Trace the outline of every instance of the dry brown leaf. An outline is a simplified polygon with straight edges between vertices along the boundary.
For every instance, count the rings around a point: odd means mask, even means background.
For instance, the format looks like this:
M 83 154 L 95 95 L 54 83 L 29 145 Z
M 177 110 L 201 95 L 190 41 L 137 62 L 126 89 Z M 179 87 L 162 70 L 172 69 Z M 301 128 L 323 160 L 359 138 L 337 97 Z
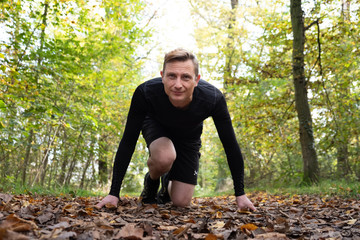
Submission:
M 6 239 L 13 240 L 26 240 L 30 239 L 30 238 L 22 234 L 6 229 L 4 229 L 0 227 L 0 239 L 3 240 L 8 240 Z
M 0 193 L 0 203 L 2 201 L 6 203 L 10 202 L 12 200 L 13 196 L 9 194 L 6 194 Z
M 113 228 L 107 220 L 103 219 L 95 219 L 94 223 L 100 228 L 102 229 L 106 229 L 110 230 L 113 229 Z
M 116 210 L 117 208 L 117 206 L 115 206 L 112 204 L 106 204 L 105 207 L 106 208 L 110 210 Z
M 238 210 L 238 213 L 243 214 L 251 214 L 251 212 L 250 211 L 242 210 Z
M 194 219 L 190 218 L 191 219 L 188 219 L 182 220 L 186 223 L 196 223 L 196 221 Z
M 117 234 L 115 238 L 117 239 L 119 238 L 126 239 L 130 239 L 134 240 L 141 239 L 143 238 L 144 230 L 135 226 L 135 224 L 128 224 L 121 228 L 121 229 L 118 234 Z
M 76 212 L 76 209 L 74 209 L 72 204 L 67 204 L 69 205 L 65 205 L 63 208 L 63 213 L 65 213 L 72 214 Z
M 21 225 L 23 226 L 18 229 L 25 229 L 29 228 L 30 229 L 29 232 L 32 229 L 36 229 L 38 228 L 36 224 L 32 221 L 27 220 L 20 218 L 14 214 L 11 214 L 6 217 L 6 221 L 10 223 L 12 227 L 10 230 L 12 230 L 18 226 L 16 225 Z M 25 226 L 26 225 L 28 226 Z
M 54 214 L 50 212 L 47 212 L 37 217 L 37 221 L 38 220 L 40 224 L 42 224 L 49 221 L 54 218 Z
M 136 197 L 122 197 L 117 210 L 110 210 L 105 207 L 99 210 L 93 207 L 99 202 L 100 198 L 86 198 L 39 196 L 35 195 L 29 196 L 24 195 L 14 196 L 6 203 L 0 199 L 0 238 L 9 235 L 13 239 L 35 239 L 42 238 L 48 239 L 57 237 L 102 240 L 105 235 L 107 239 L 114 239 L 119 234 L 120 230 L 129 224 L 144 232 L 142 236 L 138 235 L 133 239 L 168 239 L 172 237 L 182 239 L 205 239 L 208 235 L 213 234 L 219 239 L 253 238 L 258 239 L 286 239 L 286 236 L 292 239 L 360 239 L 360 205 L 358 199 L 344 199 L 337 197 L 319 197 L 300 195 L 292 197 L 279 195 L 275 196 L 264 193 L 248 194 L 248 196 L 256 205 L 259 210 L 255 213 L 244 211 L 238 211 L 234 197 L 194 198 L 192 207 L 180 208 L 169 205 L 138 205 Z M 33 221 L 40 222 L 40 228 Z M 253 226 L 247 228 L 244 222 Z M 132 239 L 131 233 L 126 239 Z M 22 231 L 21 234 L 11 230 Z
M 208 234 L 205 238 L 205 240 L 217 240 L 217 236 L 213 234 L 209 233 L 211 234 Z
M 172 231 L 176 230 L 178 228 L 175 226 L 159 226 L 157 229 L 159 230 Z
M 254 239 L 259 240 L 288 240 L 287 236 L 284 234 L 273 232 L 269 233 L 266 233 L 257 235 Z
M 179 227 L 181 228 L 178 228 L 174 231 L 173 232 L 174 235 L 177 235 L 182 232 L 185 228 L 183 227 Z

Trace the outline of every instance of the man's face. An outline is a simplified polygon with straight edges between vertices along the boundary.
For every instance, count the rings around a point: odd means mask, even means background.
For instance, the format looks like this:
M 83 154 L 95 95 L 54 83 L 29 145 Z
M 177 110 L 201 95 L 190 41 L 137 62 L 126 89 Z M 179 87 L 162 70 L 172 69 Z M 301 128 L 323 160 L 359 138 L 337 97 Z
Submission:
M 196 87 L 200 79 L 200 75 L 196 76 L 195 74 L 193 61 L 192 63 L 191 59 L 186 61 L 177 61 L 171 62 L 166 64 L 164 72 L 160 72 L 164 86 L 165 92 L 168 96 L 170 101 L 174 107 L 181 108 L 185 108 L 189 105 L 192 100 L 194 88 Z

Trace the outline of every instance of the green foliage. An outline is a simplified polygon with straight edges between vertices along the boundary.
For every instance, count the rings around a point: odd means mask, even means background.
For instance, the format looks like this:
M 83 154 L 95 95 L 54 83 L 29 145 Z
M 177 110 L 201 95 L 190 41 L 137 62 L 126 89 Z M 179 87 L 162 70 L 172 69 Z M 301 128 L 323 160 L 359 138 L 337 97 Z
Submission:
M 299 128 L 295 110 L 291 60 L 292 48 L 292 36 L 289 6 L 282 1 L 261 1 L 239 2 L 236 9 L 231 9 L 230 1 L 214 4 L 204 1 L 191 1 L 196 22 L 196 37 L 199 48 L 198 55 L 202 64 L 202 77 L 223 85 L 235 129 L 245 160 L 245 186 L 260 187 L 269 183 L 298 185 L 303 184 L 303 164 L 298 132 Z M 313 127 L 320 168 L 320 175 L 325 178 L 337 179 L 344 176 L 350 180 L 359 179 L 359 112 L 359 81 L 356 77 L 359 70 L 358 46 L 353 45 L 359 40 L 358 3 L 347 2 L 351 7 L 341 8 L 342 1 L 320 2 L 313 5 L 309 2 L 304 2 L 306 36 L 305 55 L 305 75 L 314 123 Z M 208 172 L 220 171 L 210 165 Z M 218 161 L 209 154 L 207 161 Z M 235 20 L 230 18 L 233 11 L 236 16 Z M 230 62 L 231 68 L 225 66 Z M 214 172 L 211 177 L 218 176 Z
M 50 189 L 62 186 L 77 186 L 82 189 L 89 189 L 107 183 L 111 169 L 113 157 L 121 137 L 132 92 L 140 79 L 141 61 L 137 61 L 135 53 L 138 47 L 145 44 L 150 34 L 146 29 L 141 29 L 138 25 L 144 6 L 140 0 L 131 0 L 126 4 L 116 1 L 108 1 L 104 3 L 97 1 L 90 3 L 86 1 L 9 1 L 1 4 L 1 11 L 4 17 L 0 24 L 7 34 L 0 42 L 1 51 L 0 86 L 0 160 L 2 184 L 22 183 L 26 186 L 46 186 Z
M 27 0 L 27 1 L 1 1 L 1 28 L 4 33 L 0 41 L 0 187 L 6 191 L 50 192 L 78 193 L 89 189 L 98 189 L 106 194 L 111 177 L 113 160 L 125 126 L 128 109 L 133 91 L 143 79 L 141 75 L 144 62 L 139 48 L 147 44 L 151 32 L 139 25 L 146 7 L 141 0 L 115 1 L 63 1 Z M 239 2 L 237 8 L 231 8 L 230 1 L 215 2 L 200 0 L 191 2 L 195 26 L 195 32 L 202 77 L 221 87 L 226 96 L 234 127 L 245 160 L 245 186 L 258 189 L 283 188 L 293 186 L 293 192 L 319 191 L 329 192 L 332 184 L 302 186 L 303 166 L 295 109 L 291 59 L 292 39 L 289 8 L 288 3 L 279 1 L 255 1 Z M 335 180 L 345 179 L 351 183 L 360 180 L 359 104 L 360 100 L 359 65 L 359 5 L 348 0 L 349 8 L 342 7 L 342 1 L 332 1 L 304 2 L 304 19 L 306 28 L 305 59 L 305 73 L 321 177 L 335 182 L 334 194 L 357 188 Z M 219 192 L 232 192 L 232 183 L 224 152 L 212 121 L 208 120 L 204 124 L 197 195 L 209 195 Z M 141 192 L 148 154 L 145 142 L 141 137 L 124 180 L 122 194 Z

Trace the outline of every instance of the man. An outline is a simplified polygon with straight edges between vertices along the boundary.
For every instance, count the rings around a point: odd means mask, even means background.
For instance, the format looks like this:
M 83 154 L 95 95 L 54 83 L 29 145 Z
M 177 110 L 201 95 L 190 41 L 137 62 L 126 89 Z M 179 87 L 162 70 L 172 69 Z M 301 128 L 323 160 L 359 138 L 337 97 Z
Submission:
M 109 195 L 96 205 L 99 209 L 106 204 L 118 205 L 119 195 L 121 185 L 141 130 L 149 150 L 149 158 L 147 162 L 149 172 L 145 175 L 143 191 L 141 197 L 143 203 L 166 203 L 172 201 L 173 205 L 182 207 L 190 205 L 197 180 L 198 173 L 203 122 L 208 117 L 212 117 L 227 156 L 228 162 L 233 179 L 237 205 L 241 209 L 257 210 L 245 194 L 243 181 L 244 165 L 240 149 L 237 142 L 224 96 L 218 89 L 205 81 L 200 79 L 198 61 L 193 54 L 183 49 L 175 49 L 165 55 L 161 77 L 147 81 L 138 86 L 133 95 L 124 133 L 115 158 L 112 183 Z M 161 188 L 158 192 L 161 180 Z

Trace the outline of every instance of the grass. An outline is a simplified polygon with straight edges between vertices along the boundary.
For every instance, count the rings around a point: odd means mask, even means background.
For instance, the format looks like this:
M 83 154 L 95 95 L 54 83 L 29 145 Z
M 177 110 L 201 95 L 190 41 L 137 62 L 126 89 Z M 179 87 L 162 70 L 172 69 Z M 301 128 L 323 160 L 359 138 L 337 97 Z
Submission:
M 307 195 L 330 196 L 338 196 L 344 198 L 360 198 L 360 182 L 353 181 L 337 180 L 321 180 L 319 183 L 308 186 L 296 184 L 279 184 L 279 183 L 271 185 L 253 187 L 244 190 L 248 193 L 263 192 L 273 195 Z M 232 195 L 234 191 L 220 192 L 215 192 L 208 190 L 197 189 L 194 195 L 197 197 L 211 197 L 227 195 Z
M 35 195 L 46 196 L 60 196 L 81 197 L 104 196 L 102 195 L 106 194 L 100 191 L 95 191 L 79 189 L 75 187 L 66 186 L 66 187 L 49 188 L 41 186 L 33 186 L 33 187 L 18 185 L 13 185 L 10 187 L 5 187 L 0 188 L 0 192 L 12 194 L 16 195 L 23 194 Z
M 259 187 L 248 189 L 252 192 L 260 191 L 264 191 L 270 194 L 277 195 L 307 195 L 330 196 L 338 196 L 344 198 L 360 198 L 360 182 L 353 181 L 337 180 L 321 180 L 319 183 L 308 186 L 294 185 L 277 185 L 263 188 Z
M 277 184 L 266 186 L 259 186 L 247 189 L 246 188 L 246 193 L 265 192 L 272 195 L 308 195 L 331 196 L 338 196 L 344 198 L 360 198 L 360 182 L 340 180 L 323 180 L 316 184 L 309 186 L 302 186 L 295 184 Z M 0 186 L 0 192 L 18 195 L 19 194 L 30 194 L 54 196 L 90 197 L 103 196 L 107 195 L 107 189 L 99 189 L 90 191 L 77 188 L 78 187 L 65 187 L 49 188 L 38 186 L 28 187 L 17 184 L 6 185 L 2 184 L 4 186 Z M 196 197 L 211 197 L 229 195 L 233 194 L 232 190 L 224 192 L 215 192 L 211 189 L 203 189 L 197 186 L 194 195 Z M 140 195 L 141 189 L 137 192 L 129 192 L 121 191 L 121 196 L 129 196 L 136 197 Z

